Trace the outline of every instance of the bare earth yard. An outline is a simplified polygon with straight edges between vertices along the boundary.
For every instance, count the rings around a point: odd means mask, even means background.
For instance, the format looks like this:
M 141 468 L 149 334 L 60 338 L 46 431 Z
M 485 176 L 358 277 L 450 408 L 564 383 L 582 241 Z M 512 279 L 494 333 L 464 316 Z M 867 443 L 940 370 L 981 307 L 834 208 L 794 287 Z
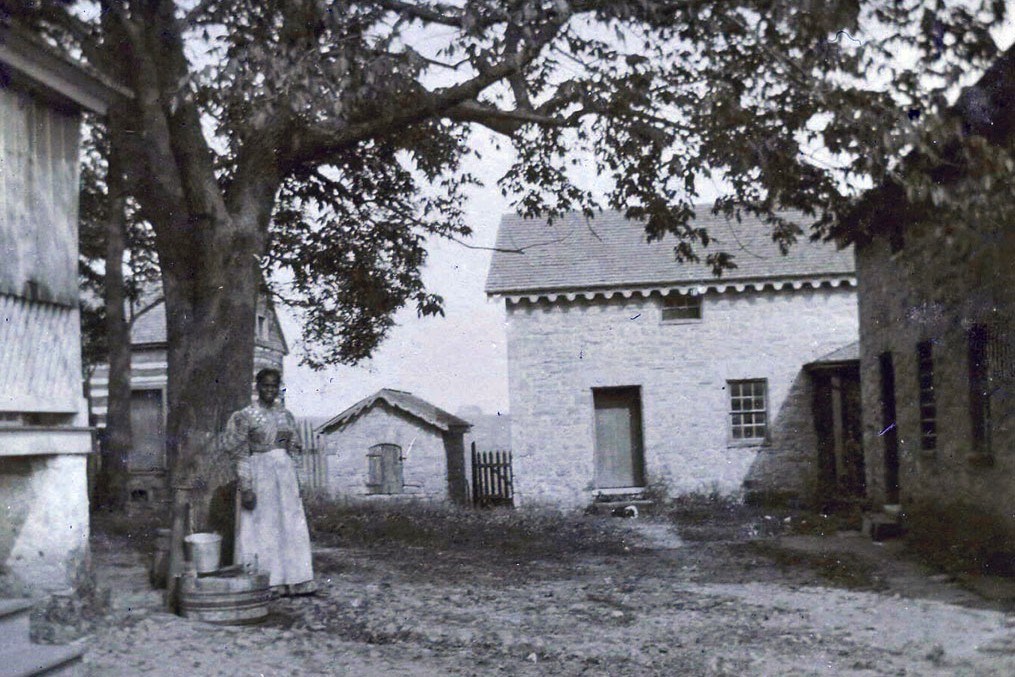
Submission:
M 853 533 L 787 537 L 783 518 L 745 511 L 716 516 L 689 515 L 625 520 L 605 517 L 561 516 L 559 530 L 544 517 L 530 521 L 512 514 L 469 515 L 463 532 L 429 523 L 430 533 L 401 516 L 402 533 L 337 515 L 326 533 L 315 532 L 315 567 L 322 589 L 316 597 L 276 600 L 267 624 L 246 628 L 216 627 L 173 616 L 160 610 L 158 594 L 146 589 L 145 558 L 124 535 L 96 535 L 94 548 L 100 582 L 113 588 L 113 609 L 93 626 L 85 665 L 93 675 L 260 675 L 302 674 L 371 675 L 1015 675 L 1015 618 L 1004 601 L 989 602 L 901 558 L 898 544 L 875 545 Z M 482 537 L 461 536 L 484 527 Z

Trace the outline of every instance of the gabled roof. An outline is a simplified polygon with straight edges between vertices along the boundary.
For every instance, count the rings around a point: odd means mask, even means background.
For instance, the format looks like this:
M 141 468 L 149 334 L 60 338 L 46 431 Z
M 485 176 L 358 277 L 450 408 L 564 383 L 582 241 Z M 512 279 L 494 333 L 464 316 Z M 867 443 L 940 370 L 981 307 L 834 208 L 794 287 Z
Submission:
M 131 342 L 132 346 L 165 344 L 167 340 L 167 323 L 165 302 L 161 299 L 161 286 L 154 286 L 144 292 L 136 307 L 144 312 L 134 322 L 131 328 Z M 288 344 L 274 309 L 264 295 L 258 299 L 258 312 L 264 310 L 274 329 L 267 338 L 255 335 L 255 345 L 278 349 L 285 355 L 289 354 Z M 272 346 L 272 336 L 276 337 L 277 344 Z M 251 327 L 252 331 L 256 332 L 256 327 Z
M 328 421 L 317 429 L 318 434 L 326 434 L 342 428 L 379 403 L 384 403 L 444 432 L 454 428 L 471 428 L 470 423 L 408 392 L 386 388 L 356 403 Z
M 784 217 L 800 224 L 805 233 L 784 257 L 771 237 L 771 228 L 757 218 L 746 217 L 739 223 L 711 213 L 711 207 L 699 206 L 692 226 L 706 228 L 713 241 L 707 248 L 696 248 L 702 263 L 681 263 L 674 259 L 675 238 L 670 236 L 648 244 L 643 223 L 626 219 L 620 212 L 606 211 L 589 220 L 579 213 L 570 213 L 550 225 L 542 220 L 506 215 L 501 221 L 485 289 L 488 295 L 526 295 L 536 292 L 568 292 L 617 289 L 661 289 L 698 286 L 714 286 L 729 283 L 789 281 L 830 281 L 834 284 L 854 280 L 855 268 L 852 248 L 838 249 L 833 243 L 809 241 L 806 222 L 799 213 L 784 213 Z M 737 267 L 717 279 L 704 262 L 706 254 L 720 250 L 732 254 Z

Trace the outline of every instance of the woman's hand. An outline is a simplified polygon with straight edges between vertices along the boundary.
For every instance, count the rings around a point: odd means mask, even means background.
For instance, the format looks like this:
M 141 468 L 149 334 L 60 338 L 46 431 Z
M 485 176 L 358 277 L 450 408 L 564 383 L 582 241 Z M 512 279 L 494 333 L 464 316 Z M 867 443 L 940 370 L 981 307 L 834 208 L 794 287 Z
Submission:
M 241 506 L 246 510 L 253 510 L 256 506 L 257 501 L 256 494 L 253 489 L 245 489 L 241 491 Z

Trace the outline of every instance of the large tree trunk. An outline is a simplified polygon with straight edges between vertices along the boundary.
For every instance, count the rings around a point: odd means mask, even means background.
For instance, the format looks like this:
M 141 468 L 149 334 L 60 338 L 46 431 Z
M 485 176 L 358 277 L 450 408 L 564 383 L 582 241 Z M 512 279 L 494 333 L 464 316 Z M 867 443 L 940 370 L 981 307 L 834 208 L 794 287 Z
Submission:
M 199 504 L 208 499 L 207 493 L 229 478 L 228 462 L 215 443 L 230 414 L 250 403 L 253 366 L 255 315 L 259 276 L 256 260 L 259 252 L 248 247 L 222 251 L 207 251 L 204 256 L 217 262 L 204 271 L 189 271 L 196 278 L 181 280 L 181 271 L 175 266 L 164 267 L 163 279 L 166 293 L 169 373 L 168 394 L 169 413 L 167 426 L 168 454 L 172 483 L 193 486 L 196 510 L 194 529 L 207 527 L 207 514 Z
M 162 256 L 163 281 L 167 310 L 168 350 L 168 396 L 167 449 L 173 504 L 169 604 L 174 605 L 173 577 L 183 570 L 181 542 L 186 532 L 217 531 L 224 537 L 224 564 L 232 557 L 234 468 L 217 441 L 230 414 L 250 403 L 254 345 L 254 331 L 259 274 L 257 260 L 260 253 L 252 246 L 215 247 L 207 245 L 200 254 L 201 263 L 177 261 L 167 264 Z M 227 223 L 216 227 L 230 229 Z
M 132 444 L 132 435 L 130 409 L 131 401 L 131 356 L 129 327 L 125 314 L 125 294 L 123 270 L 123 259 L 126 248 L 125 190 L 119 144 L 114 141 L 111 145 L 107 177 L 108 220 L 105 262 L 104 295 L 109 368 L 108 377 L 106 425 L 102 448 L 101 466 L 96 489 L 96 503 L 99 508 L 122 511 L 127 501 L 128 457 Z
M 228 515 L 209 513 L 213 492 L 233 478 L 234 469 L 217 442 L 228 416 L 251 402 L 256 302 L 260 282 L 259 261 L 264 252 L 268 224 L 280 180 L 273 140 L 254 133 L 251 147 L 232 174 L 228 190 L 221 186 L 196 103 L 181 87 L 189 73 L 173 1 L 151 0 L 137 5 L 144 22 L 125 22 L 123 28 L 132 56 L 130 77 L 138 133 L 131 137 L 138 165 L 131 174 L 138 182 L 134 189 L 144 215 L 154 226 L 167 315 L 168 371 L 167 459 L 173 502 L 169 603 L 174 604 L 174 580 L 183 570 L 182 540 L 185 532 L 212 528 L 227 529 Z M 232 513 L 233 501 L 219 501 L 219 513 Z M 227 543 L 232 542 L 232 533 L 222 533 Z

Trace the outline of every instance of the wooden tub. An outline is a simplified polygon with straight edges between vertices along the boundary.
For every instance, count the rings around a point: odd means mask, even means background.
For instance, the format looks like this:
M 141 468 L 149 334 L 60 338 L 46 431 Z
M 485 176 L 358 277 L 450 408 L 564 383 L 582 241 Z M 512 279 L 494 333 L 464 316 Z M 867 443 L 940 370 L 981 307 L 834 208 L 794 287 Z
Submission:
M 268 615 L 268 604 L 271 598 L 268 574 L 239 574 L 227 576 L 185 576 L 180 581 L 180 614 L 185 617 L 223 625 L 240 625 L 261 623 Z

